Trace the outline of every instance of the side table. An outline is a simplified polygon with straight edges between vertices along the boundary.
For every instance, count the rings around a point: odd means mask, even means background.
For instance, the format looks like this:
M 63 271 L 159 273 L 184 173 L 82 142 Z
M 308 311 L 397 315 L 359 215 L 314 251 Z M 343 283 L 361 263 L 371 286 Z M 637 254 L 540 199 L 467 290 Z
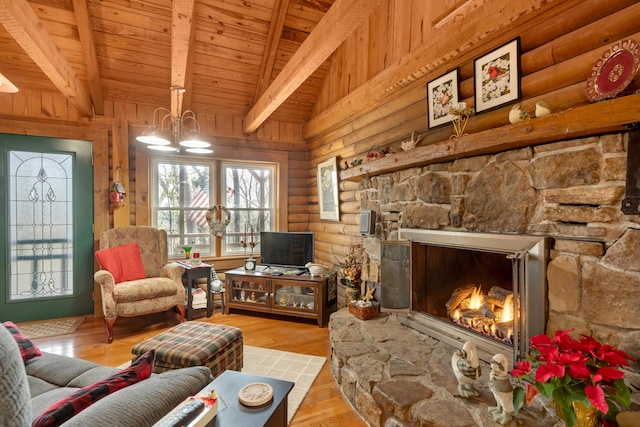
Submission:
M 228 369 L 202 390 L 207 392 L 214 389 L 220 398 L 218 402 L 218 411 L 216 416 L 208 426 L 229 427 L 256 427 L 260 426 L 271 427 L 287 427 L 288 395 L 294 386 L 293 382 L 246 374 Z M 238 395 L 241 388 L 248 384 L 257 382 L 269 384 L 273 389 L 273 398 L 269 403 L 256 407 L 245 406 L 239 402 Z
M 186 314 L 186 319 L 191 321 L 194 312 L 201 309 L 193 309 L 193 300 L 192 289 L 196 288 L 196 279 L 206 278 L 207 283 L 206 292 L 206 313 L 207 317 L 211 317 L 212 313 L 211 292 L 211 266 L 207 264 L 203 263 L 199 265 L 192 265 L 182 262 L 177 262 L 186 269 L 183 275 L 183 282 L 185 285 L 187 295 Z

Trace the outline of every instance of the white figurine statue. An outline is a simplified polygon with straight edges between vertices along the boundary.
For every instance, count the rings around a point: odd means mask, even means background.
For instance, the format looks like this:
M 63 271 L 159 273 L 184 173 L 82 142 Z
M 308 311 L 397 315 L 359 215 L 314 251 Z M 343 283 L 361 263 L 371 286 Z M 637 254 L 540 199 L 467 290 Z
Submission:
M 481 374 L 480 364 L 475 345 L 469 342 L 465 342 L 462 350 L 456 350 L 452 356 L 451 362 L 453 370 L 458 382 L 458 390 L 461 396 L 465 398 L 472 396 L 478 396 L 481 394 L 475 388 L 473 382 L 480 378 Z
M 508 370 L 509 360 L 504 354 L 496 354 L 492 359 L 490 364 L 491 368 L 490 377 L 488 385 L 494 396 L 498 406 L 490 407 L 487 409 L 493 415 L 494 421 L 501 425 L 505 425 L 511 421 L 514 417 L 513 391 L 513 387 L 509 379 Z

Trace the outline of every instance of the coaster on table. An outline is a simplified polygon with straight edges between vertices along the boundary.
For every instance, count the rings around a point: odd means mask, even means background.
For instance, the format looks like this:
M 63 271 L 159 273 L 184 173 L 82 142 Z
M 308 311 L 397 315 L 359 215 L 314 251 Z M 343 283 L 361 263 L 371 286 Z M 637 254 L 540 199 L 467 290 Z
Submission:
M 269 384 L 263 383 L 252 383 L 245 386 L 238 392 L 239 402 L 246 406 L 260 406 L 270 401 L 273 397 L 273 388 Z

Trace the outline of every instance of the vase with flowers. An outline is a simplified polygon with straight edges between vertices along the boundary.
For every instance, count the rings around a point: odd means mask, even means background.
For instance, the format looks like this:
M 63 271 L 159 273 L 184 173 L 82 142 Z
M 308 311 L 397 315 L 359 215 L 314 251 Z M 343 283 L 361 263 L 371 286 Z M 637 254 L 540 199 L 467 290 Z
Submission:
M 340 268 L 338 274 L 340 279 L 340 283 L 345 286 L 345 303 L 347 304 L 351 301 L 356 300 L 360 297 L 361 291 L 361 285 L 362 281 L 361 277 L 362 271 L 362 259 L 364 251 L 364 246 L 360 243 L 352 243 L 349 248 L 349 251 L 343 262 L 340 263 Z
M 544 334 L 536 335 L 529 340 L 531 344 L 527 359 L 517 362 L 510 373 L 520 380 L 527 379 L 530 383 L 525 386 L 517 386 L 514 391 L 514 406 L 517 411 L 525 402 L 529 404 L 538 393 L 552 400 L 556 405 L 558 413 L 568 427 L 577 427 L 585 424 L 584 417 L 599 425 L 604 420 L 613 421 L 620 408 L 629 410 L 631 400 L 629 387 L 623 381 L 624 372 L 618 368 L 628 366 L 633 359 L 623 351 L 601 343 L 592 337 L 583 335 L 578 341 L 569 335 L 574 330 L 561 330 L 556 332 L 554 338 Z

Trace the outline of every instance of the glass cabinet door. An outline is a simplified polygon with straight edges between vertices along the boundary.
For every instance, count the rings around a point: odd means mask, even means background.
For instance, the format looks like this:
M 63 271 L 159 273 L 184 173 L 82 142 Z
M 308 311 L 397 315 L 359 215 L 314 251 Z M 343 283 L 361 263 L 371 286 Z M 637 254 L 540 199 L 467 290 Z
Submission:
M 317 288 L 315 284 L 308 286 L 304 284 L 293 284 L 289 281 L 273 281 L 274 293 L 273 309 L 292 309 L 312 312 L 316 312 L 317 308 L 316 292 Z
M 247 277 L 240 279 L 231 279 L 231 289 L 227 289 L 227 292 L 231 292 L 230 301 L 234 303 L 243 303 L 266 307 L 270 305 L 269 296 L 269 279 Z

